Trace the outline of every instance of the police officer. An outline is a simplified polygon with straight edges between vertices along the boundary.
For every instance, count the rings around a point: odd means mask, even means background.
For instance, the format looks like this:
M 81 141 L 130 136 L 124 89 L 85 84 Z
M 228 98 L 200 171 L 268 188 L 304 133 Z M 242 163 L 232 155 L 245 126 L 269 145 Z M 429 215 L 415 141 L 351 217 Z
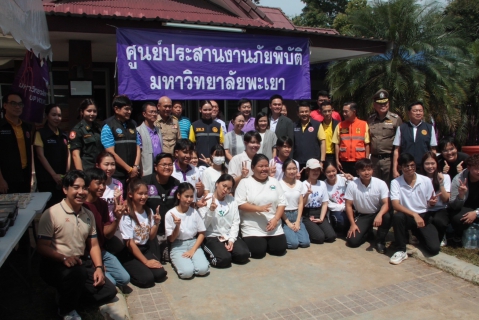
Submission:
M 389 111 L 389 92 L 383 89 L 381 89 L 373 95 L 373 104 L 375 111 L 367 120 L 370 130 L 371 152 L 371 159 L 373 163 L 374 177 L 378 178 L 384 181 L 389 185 L 392 177 L 391 171 L 393 151 L 394 149 L 393 143 L 397 128 L 402 124 L 401 118 L 396 114 Z
M 84 170 L 95 167 L 96 158 L 104 149 L 101 143 L 101 126 L 95 121 L 97 116 L 97 108 L 94 101 L 91 99 L 84 99 L 80 105 L 80 117 L 82 120 L 74 126 L 69 135 L 70 143 L 70 149 L 74 166 L 78 170 Z
M 181 137 L 181 133 L 179 124 L 177 119 L 172 116 L 172 100 L 166 96 L 162 96 L 158 101 L 157 107 L 158 109 L 158 115 L 157 120 L 154 124 L 155 127 L 159 127 L 161 132 L 162 138 L 162 152 L 173 154 L 176 143 Z

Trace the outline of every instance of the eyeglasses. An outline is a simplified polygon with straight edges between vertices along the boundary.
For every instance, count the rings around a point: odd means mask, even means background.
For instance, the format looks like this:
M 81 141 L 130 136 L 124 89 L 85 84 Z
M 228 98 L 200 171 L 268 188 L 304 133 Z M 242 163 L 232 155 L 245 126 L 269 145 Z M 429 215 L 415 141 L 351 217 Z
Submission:
M 173 167 L 173 163 L 169 164 L 159 164 L 157 165 L 163 168 L 167 168 L 168 166 L 168 168 Z
M 148 113 L 146 114 L 156 115 L 159 113 L 156 111 L 149 111 L 145 113 Z
M 6 102 L 9 104 L 14 107 L 24 107 L 24 103 L 22 102 L 8 101 L 10 102 Z

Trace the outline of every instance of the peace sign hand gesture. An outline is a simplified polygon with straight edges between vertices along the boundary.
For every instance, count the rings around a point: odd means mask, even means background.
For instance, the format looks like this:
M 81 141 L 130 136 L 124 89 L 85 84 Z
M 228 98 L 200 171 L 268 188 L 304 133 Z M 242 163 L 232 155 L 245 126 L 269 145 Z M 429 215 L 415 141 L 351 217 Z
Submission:
M 201 153 L 201 158 L 199 158 L 199 160 L 205 163 L 209 166 L 213 165 L 212 164 L 212 163 L 210 158 L 206 158 L 203 153 L 202 155 Z
M 159 204 L 156 209 L 155 215 L 153 216 L 155 225 L 159 225 L 161 221 L 161 216 L 159 212 L 160 206 Z
M 247 178 L 249 173 L 249 171 L 247 167 L 247 162 L 245 161 L 243 161 L 242 165 L 241 174 L 241 178 Z
M 308 184 L 306 184 L 307 187 L 307 191 L 305 195 L 308 196 L 311 194 L 312 194 L 312 186 L 310 182 L 308 186 Z
M 173 213 L 171 215 L 173 219 L 173 221 L 177 228 L 181 223 L 181 219 L 176 217 Z
M 300 170 L 296 175 L 296 180 L 300 180 L 301 178 L 301 176 L 302 172 L 306 169 L 304 168 Z
M 271 165 L 269 167 L 269 176 L 271 177 L 275 177 L 276 171 L 276 161 L 274 158 L 273 161 Z
M 116 220 L 120 220 L 122 216 L 123 215 L 127 215 L 129 212 L 128 207 L 126 204 L 126 202 L 122 202 L 121 199 L 121 197 L 115 197 L 114 199 L 114 203 L 113 212 L 116 219 Z
M 460 197 L 463 198 L 468 190 L 467 185 L 467 178 L 465 178 L 464 183 L 460 178 L 459 181 L 459 185 L 458 192 Z
M 196 204 L 198 208 L 205 207 L 207 205 L 206 201 L 205 196 L 202 196 L 197 202 Z
M 210 211 L 214 212 L 216 210 L 217 206 L 217 205 L 214 194 L 213 193 L 212 200 L 212 201 L 210 205 L 209 210 Z

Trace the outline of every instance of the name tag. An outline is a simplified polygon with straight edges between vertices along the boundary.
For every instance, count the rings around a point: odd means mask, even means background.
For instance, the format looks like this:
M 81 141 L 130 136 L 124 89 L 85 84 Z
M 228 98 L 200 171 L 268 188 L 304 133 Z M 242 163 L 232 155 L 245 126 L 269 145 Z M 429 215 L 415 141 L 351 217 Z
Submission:
M 12 133 L 12 131 L 10 130 L 2 130 L 1 129 L 0 134 L 5 135 L 11 135 Z
M 47 142 L 49 144 L 56 144 L 57 142 L 57 141 L 52 139 L 48 139 Z
M 301 128 L 294 128 L 294 131 L 299 131 L 297 132 L 301 131 Z

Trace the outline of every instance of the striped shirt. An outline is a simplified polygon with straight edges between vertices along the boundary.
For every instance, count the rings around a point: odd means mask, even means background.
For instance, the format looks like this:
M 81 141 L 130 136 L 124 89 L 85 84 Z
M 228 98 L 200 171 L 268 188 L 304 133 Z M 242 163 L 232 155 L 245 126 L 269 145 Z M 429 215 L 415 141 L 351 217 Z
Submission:
M 179 126 L 180 130 L 181 136 L 183 139 L 188 139 L 189 135 L 189 131 L 191 126 L 191 122 L 189 119 L 189 118 L 182 116 L 178 121 Z

